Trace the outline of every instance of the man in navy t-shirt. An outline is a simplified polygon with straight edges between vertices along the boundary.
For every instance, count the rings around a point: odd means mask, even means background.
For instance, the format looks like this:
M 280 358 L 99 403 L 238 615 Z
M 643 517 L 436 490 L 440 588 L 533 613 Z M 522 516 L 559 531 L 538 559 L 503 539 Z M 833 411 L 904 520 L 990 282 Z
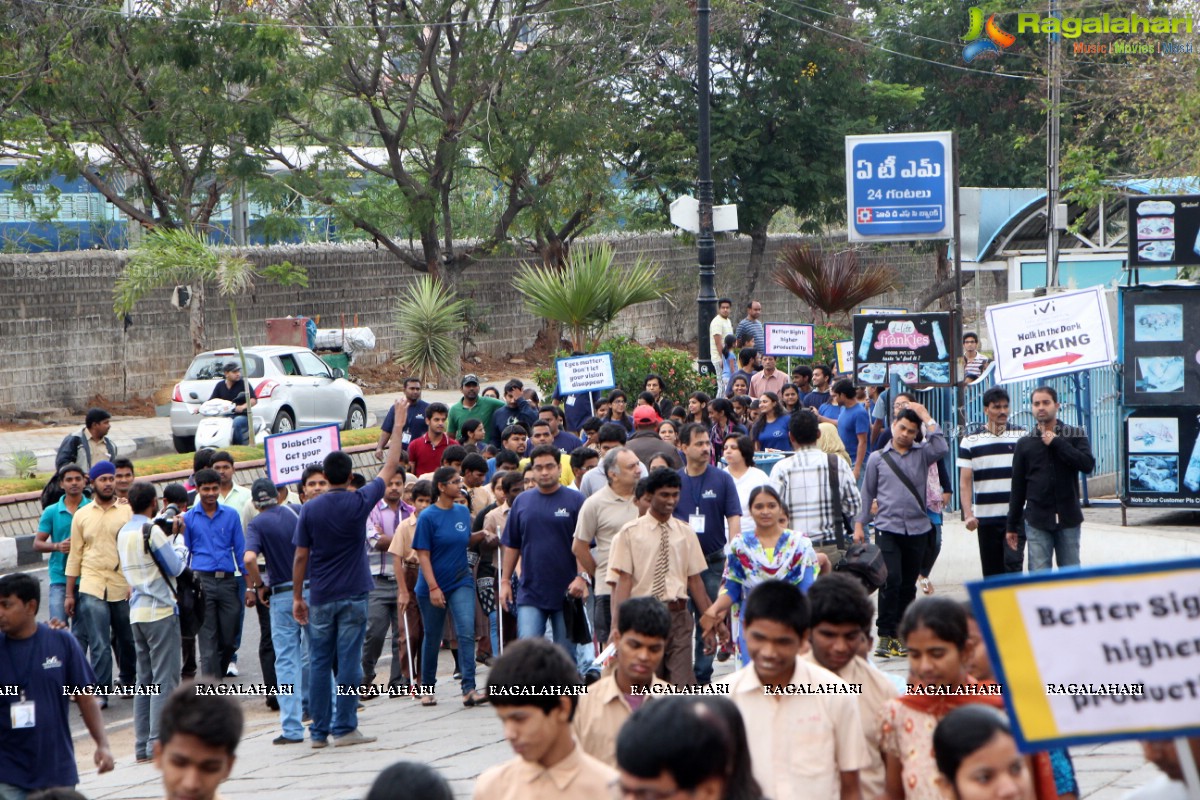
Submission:
M 0 685 L 16 687 L 17 697 L 0 694 L 0 797 L 23 797 L 26 793 L 50 787 L 73 787 L 79 781 L 69 720 L 70 701 L 73 696 L 96 746 L 94 761 L 100 773 L 112 771 L 114 764 L 97 698 L 83 692 L 96 685 L 95 675 L 75 638 L 65 630 L 56 630 L 36 621 L 41 591 L 37 579 L 21 572 L 0 577 Z
M 407 449 L 410 443 L 426 433 L 428 429 L 426 418 L 426 410 L 429 404 L 421 399 L 422 388 L 420 379 L 411 376 L 404 381 L 404 400 L 406 404 L 405 422 L 402 428 L 400 439 L 400 446 Z M 383 449 L 389 442 L 395 429 L 396 410 L 400 403 L 399 399 L 388 411 L 381 425 L 381 432 L 376 451 L 377 460 L 383 461 Z
M 740 532 L 741 507 L 735 482 L 729 474 L 710 465 L 711 446 L 709 432 L 702 423 L 689 423 L 680 430 L 679 442 L 686 458 L 686 465 L 678 471 L 682 482 L 680 498 L 673 515 L 689 524 L 697 534 L 708 565 L 702 576 L 709 597 L 718 597 L 725 560 L 724 550 L 730 532 Z M 695 676 L 699 685 L 711 683 L 713 655 L 704 653 L 703 633 L 697 633 L 694 657 Z M 699 615 L 693 607 L 699 632 Z
M 584 499 L 579 492 L 560 484 L 560 454 L 553 445 L 540 445 L 533 450 L 529 466 L 539 490 L 522 492 L 513 502 L 501 540 L 503 547 L 503 572 L 499 596 L 502 607 L 511 606 L 512 596 L 510 580 L 519 557 L 521 564 L 521 582 L 515 599 L 519 638 L 543 637 L 547 620 L 551 623 L 554 641 L 563 646 L 574 659 L 574 647 L 568 640 L 563 609 L 566 596 L 587 597 L 587 585 L 582 573 L 577 572 L 572 546 L 578 515 Z
M 312 676 L 328 674 L 336 656 L 338 685 L 356 691 L 362 680 L 361 657 L 367 623 L 368 597 L 373 585 L 363 541 L 370 511 L 382 500 L 387 483 L 396 472 L 401 448 L 391 447 L 377 478 L 355 492 L 349 488 L 354 466 L 350 456 L 338 450 L 324 459 L 324 471 L 330 487 L 327 492 L 307 502 L 302 509 L 296 533 L 292 593 L 294 619 L 301 625 L 309 624 Z M 365 736 L 357 730 L 357 695 L 337 695 L 335 709 L 330 685 L 314 679 L 309 703 L 313 721 L 310 731 L 313 748 L 323 748 L 332 733 L 335 747 L 375 741 L 376 737 Z M 397 405 L 397 412 L 406 411 L 404 398 Z M 303 595 L 306 577 L 309 584 L 309 599 Z

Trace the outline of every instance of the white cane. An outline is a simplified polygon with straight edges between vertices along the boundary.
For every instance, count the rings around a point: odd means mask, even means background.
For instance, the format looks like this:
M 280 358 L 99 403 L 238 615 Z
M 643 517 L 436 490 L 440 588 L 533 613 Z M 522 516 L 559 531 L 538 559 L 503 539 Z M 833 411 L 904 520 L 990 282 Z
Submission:
M 407 608 L 401 614 L 403 620 L 405 633 L 405 642 L 409 672 L 410 685 L 419 685 L 419 677 L 415 674 L 412 650 L 411 636 L 409 626 L 407 619 Z
M 503 547 L 499 547 L 497 551 L 499 567 L 499 571 L 496 581 L 495 590 L 498 621 L 498 638 L 499 652 L 497 657 L 503 654 L 504 642 L 504 632 L 503 628 L 504 610 L 499 595 L 499 587 L 503 578 Z
M 589 628 L 591 635 L 594 656 L 598 655 L 599 651 L 599 648 L 595 633 L 595 629 L 590 619 L 587 609 L 587 605 L 586 600 L 581 604 L 586 622 Z

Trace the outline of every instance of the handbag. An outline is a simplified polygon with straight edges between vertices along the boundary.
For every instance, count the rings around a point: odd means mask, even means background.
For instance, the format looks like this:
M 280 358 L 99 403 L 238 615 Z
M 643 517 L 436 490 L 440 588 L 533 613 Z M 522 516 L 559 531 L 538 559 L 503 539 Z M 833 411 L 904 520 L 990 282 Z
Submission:
M 583 645 L 592 643 L 592 636 L 584 604 L 584 599 L 567 595 L 564 599 L 564 621 L 568 640 L 574 644 Z
M 190 567 L 186 567 L 175 579 L 174 584 L 154 555 L 150 546 L 150 539 L 153 527 L 152 523 L 148 523 L 143 526 L 143 536 L 144 552 L 150 556 L 176 600 L 178 606 L 181 637 L 197 636 L 203 624 L 205 617 L 205 591 Z
M 838 465 L 839 456 L 827 453 L 828 463 L 827 471 L 833 510 L 835 540 L 838 551 L 846 551 L 845 532 L 852 527 L 843 515 L 840 491 Z
M 888 572 L 882 552 L 875 544 L 865 542 L 852 544 L 841 559 L 833 568 L 835 572 L 845 572 L 860 580 L 870 594 L 883 587 L 887 581 Z

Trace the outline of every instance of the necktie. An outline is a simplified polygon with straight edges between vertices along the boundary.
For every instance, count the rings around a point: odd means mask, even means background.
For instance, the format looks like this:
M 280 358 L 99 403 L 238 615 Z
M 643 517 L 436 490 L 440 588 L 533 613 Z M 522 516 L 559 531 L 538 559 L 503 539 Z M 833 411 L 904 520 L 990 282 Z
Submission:
M 659 523 L 660 541 L 658 553 L 655 565 L 652 587 L 652 596 L 660 600 L 669 600 L 666 596 L 666 578 L 669 566 L 669 528 L 664 524 Z

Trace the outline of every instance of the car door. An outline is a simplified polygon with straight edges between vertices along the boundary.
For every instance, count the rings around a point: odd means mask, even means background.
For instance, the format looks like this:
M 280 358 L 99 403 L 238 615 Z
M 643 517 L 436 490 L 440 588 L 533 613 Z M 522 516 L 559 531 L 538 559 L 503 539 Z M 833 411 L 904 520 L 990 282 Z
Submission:
M 328 366 L 318 357 L 310 351 L 304 350 L 293 354 L 304 375 L 306 397 L 308 406 L 311 410 L 311 416 L 301 427 L 341 422 L 345 415 L 341 395 L 333 386 L 334 379 Z
M 284 389 L 282 396 L 283 401 L 292 408 L 295 415 L 296 428 L 305 427 L 312 423 L 306 422 L 314 417 L 312 396 L 313 392 L 313 379 L 306 375 L 303 368 L 292 353 L 286 353 L 275 357 L 281 371 L 280 382 Z

